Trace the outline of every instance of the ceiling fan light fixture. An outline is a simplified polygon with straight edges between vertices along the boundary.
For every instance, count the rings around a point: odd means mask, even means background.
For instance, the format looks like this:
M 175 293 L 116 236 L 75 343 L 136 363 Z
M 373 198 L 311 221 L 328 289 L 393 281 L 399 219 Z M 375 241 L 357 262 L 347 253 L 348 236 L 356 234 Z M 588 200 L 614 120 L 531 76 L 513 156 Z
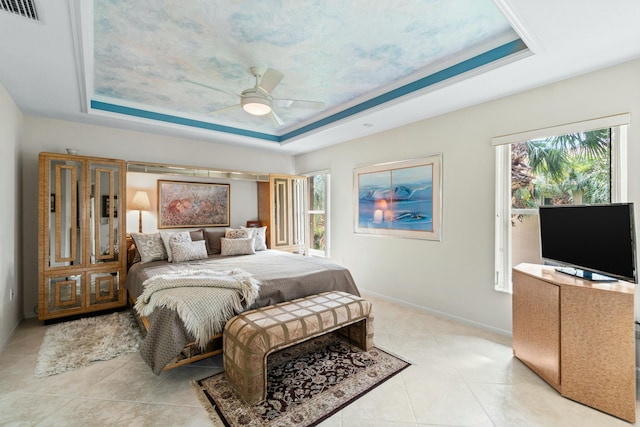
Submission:
M 272 104 L 269 99 L 259 96 L 246 96 L 246 95 L 242 97 L 241 102 L 242 108 L 248 113 L 254 115 L 260 116 L 268 114 L 272 111 Z
M 314 101 L 273 98 L 271 93 L 275 87 L 279 84 L 283 77 L 282 73 L 276 70 L 269 68 L 263 74 L 259 68 L 255 67 L 251 67 L 250 71 L 256 80 L 255 86 L 244 90 L 239 95 L 235 93 L 184 78 L 184 80 L 190 83 L 221 92 L 236 97 L 240 97 L 240 103 L 212 111 L 209 113 L 225 113 L 239 108 L 240 106 L 246 113 L 257 116 L 263 116 L 268 115 L 277 126 L 281 126 L 285 123 L 273 109 L 274 104 L 281 108 L 297 108 L 320 109 L 324 107 L 324 102 Z

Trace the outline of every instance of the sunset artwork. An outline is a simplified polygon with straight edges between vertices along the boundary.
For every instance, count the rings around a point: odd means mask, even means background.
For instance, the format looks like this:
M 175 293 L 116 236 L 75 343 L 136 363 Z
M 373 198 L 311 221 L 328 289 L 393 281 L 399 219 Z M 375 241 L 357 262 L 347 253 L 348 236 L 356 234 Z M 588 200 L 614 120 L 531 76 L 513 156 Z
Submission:
M 354 169 L 354 229 L 355 233 L 382 235 L 405 238 L 441 240 L 441 155 L 437 154 L 428 157 L 371 165 Z

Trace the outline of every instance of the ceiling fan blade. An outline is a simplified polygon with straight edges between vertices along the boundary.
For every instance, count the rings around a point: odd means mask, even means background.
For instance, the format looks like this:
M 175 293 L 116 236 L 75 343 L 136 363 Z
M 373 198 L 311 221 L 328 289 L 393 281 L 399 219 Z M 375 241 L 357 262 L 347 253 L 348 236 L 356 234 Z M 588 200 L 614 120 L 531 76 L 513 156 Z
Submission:
M 270 117 L 274 123 L 278 126 L 282 126 L 284 123 L 282 119 L 272 110 L 269 114 Z
M 283 77 L 282 73 L 276 70 L 269 68 L 262 77 L 258 87 L 270 94 L 275 87 L 279 84 Z
M 297 108 L 318 109 L 322 109 L 324 106 L 324 102 L 316 101 L 299 100 L 285 99 L 274 99 L 273 101 L 275 105 L 284 108 Z
M 183 79 L 186 81 L 195 85 L 221 92 L 232 96 L 239 97 L 240 95 L 221 89 L 211 86 L 188 79 Z
M 235 104 L 237 105 L 234 105 L 226 107 L 212 111 L 208 112 L 208 114 L 220 114 L 232 111 L 237 110 L 241 108 L 241 105 L 239 104 Z

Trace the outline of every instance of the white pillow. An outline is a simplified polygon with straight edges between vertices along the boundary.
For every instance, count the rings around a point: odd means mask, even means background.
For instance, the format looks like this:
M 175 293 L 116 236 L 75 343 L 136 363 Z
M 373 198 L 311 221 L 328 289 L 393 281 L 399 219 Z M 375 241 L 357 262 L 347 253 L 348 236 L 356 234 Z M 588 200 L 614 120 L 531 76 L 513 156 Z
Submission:
M 187 231 L 181 232 L 161 231 L 160 233 L 167 255 L 168 261 L 173 262 L 171 242 L 191 242 L 190 233 Z
M 141 233 L 131 233 L 132 238 L 133 238 L 141 258 L 141 263 L 167 259 L 167 254 L 161 238 L 160 233 L 143 234 Z
M 266 241 L 266 232 L 267 226 L 259 227 L 245 227 L 241 226 L 241 230 L 253 233 L 249 235 L 249 237 L 254 236 L 254 249 L 257 251 L 267 250 Z
M 254 243 L 254 238 L 236 238 L 232 239 L 228 238 L 221 238 L 221 255 L 223 256 L 255 254 Z
M 242 238 L 250 238 L 251 234 L 247 233 L 246 231 L 242 229 L 226 228 L 225 231 L 225 238 L 231 239 Z
M 204 240 L 194 241 L 183 241 L 181 242 L 172 240 L 170 243 L 174 263 L 202 259 L 206 259 L 208 256 L 206 248 L 206 244 Z

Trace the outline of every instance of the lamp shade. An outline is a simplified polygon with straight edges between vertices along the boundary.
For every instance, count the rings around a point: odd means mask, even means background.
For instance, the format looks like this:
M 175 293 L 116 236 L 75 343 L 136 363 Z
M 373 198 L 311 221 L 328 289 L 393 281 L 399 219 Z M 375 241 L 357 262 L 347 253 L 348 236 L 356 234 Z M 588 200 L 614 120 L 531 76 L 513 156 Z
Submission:
M 150 203 L 147 191 L 141 190 L 135 193 L 130 207 L 131 209 L 142 210 L 146 211 L 150 210 Z

